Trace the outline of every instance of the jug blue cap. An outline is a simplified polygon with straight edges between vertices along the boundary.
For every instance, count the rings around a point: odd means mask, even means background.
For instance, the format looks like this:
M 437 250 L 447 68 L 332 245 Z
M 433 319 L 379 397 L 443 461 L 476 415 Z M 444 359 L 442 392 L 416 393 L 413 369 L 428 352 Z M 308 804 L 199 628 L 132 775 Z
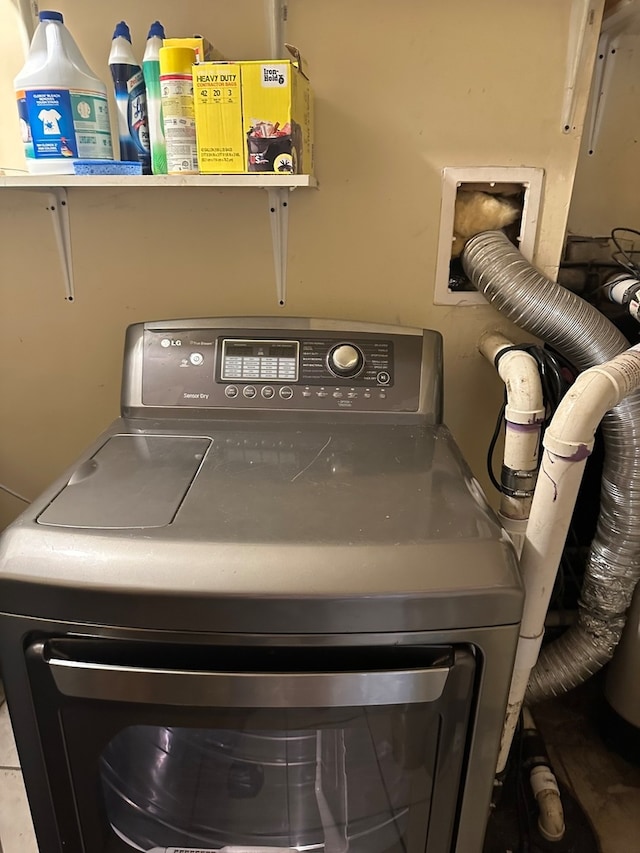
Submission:
M 156 21 L 151 24 L 148 34 L 147 39 L 154 37 L 165 38 L 165 31 L 163 25 L 158 21 Z
M 63 24 L 63 16 L 60 12 L 56 11 L 39 11 L 39 20 L 40 22 L 49 20 L 53 21 L 57 21 Z
M 125 21 L 120 21 L 116 26 L 114 31 L 113 38 L 122 37 L 131 43 L 131 37 L 129 28 Z

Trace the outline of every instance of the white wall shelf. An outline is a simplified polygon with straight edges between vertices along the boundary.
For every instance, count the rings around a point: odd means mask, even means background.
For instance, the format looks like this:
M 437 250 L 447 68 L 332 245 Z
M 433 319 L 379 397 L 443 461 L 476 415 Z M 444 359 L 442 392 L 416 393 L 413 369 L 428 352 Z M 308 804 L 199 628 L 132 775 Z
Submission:
M 315 177 L 308 175 L 246 174 L 130 176 L 120 175 L 83 176 L 71 175 L 32 175 L 26 173 L 15 175 L 0 174 L 0 188 L 37 192 L 46 197 L 46 209 L 51 213 L 57 247 L 64 278 L 66 300 L 71 303 L 75 298 L 71 243 L 68 190 L 87 188 L 109 187 L 122 189 L 143 187 L 247 188 L 263 189 L 267 191 L 274 261 L 278 306 L 284 306 L 286 297 L 287 247 L 289 200 L 290 192 L 297 188 L 318 186 Z M 287 0 L 263 0 L 269 39 L 269 58 L 276 59 L 288 55 L 285 46 L 285 28 L 287 17 Z M 19 10 L 26 50 L 35 30 L 38 7 L 38 0 L 14 0 Z
M 268 206 L 272 239 L 277 300 L 280 307 L 284 306 L 286 299 L 286 287 L 289 197 L 292 190 L 301 187 L 317 187 L 316 178 L 308 175 L 248 174 L 131 176 L 119 175 L 78 176 L 74 175 L 0 175 L 0 188 L 36 192 L 44 195 L 46 199 L 46 209 L 50 212 L 61 266 L 63 274 L 66 300 L 71 303 L 75 300 L 74 276 L 71 249 L 68 190 L 111 187 L 116 189 L 161 187 L 168 188 L 194 187 L 199 188 L 246 188 L 263 189 L 268 192 Z
M 135 176 L 127 175 L 102 175 L 88 176 L 66 175 L 32 175 L 27 173 L 19 175 L 0 175 L 0 188 L 31 189 L 40 189 L 44 192 L 53 187 L 75 188 L 92 187 L 115 187 L 119 188 L 138 187 L 198 187 L 284 189 L 292 190 L 301 187 L 317 187 L 317 182 L 313 176 L 305 175 L 253 174 L 180 175 Z

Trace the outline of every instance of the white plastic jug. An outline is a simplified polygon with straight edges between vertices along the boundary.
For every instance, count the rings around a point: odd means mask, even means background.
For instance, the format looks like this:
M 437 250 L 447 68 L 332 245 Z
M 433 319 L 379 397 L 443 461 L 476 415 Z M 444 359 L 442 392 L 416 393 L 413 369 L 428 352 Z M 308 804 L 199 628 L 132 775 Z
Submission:
M 18 105 L 22 138 L 29 172 L 39 174 L 73 174 L 73 159 L 113 159 L 106 87 L 88 66 L 75 42 L 64 24 L 62 14 L 54 11 L 44 11 L 39 14 L 39 23 L 34 34 L 26 63 L 14 81 Z

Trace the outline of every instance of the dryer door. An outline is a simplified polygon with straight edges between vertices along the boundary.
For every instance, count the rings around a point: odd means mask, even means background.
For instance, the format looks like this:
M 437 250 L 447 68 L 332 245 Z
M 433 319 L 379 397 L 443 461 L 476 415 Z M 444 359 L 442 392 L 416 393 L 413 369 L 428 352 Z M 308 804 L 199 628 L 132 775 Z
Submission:
M 269 853 L 312 850 L 328 853 L 440 853 L 451 849 L 473 692 L 475 658 L 467 648 L 438 647 L 306 649 L 294 648 L 143 647 L 139 644 L 62 640 L 37 645 L 30 650 L 32 673 L 55 691 L 85 849 L 101 853 L 140 850 L 155 853 Z M 40 703 L 43 714 L 53 711 L 49 703 Z

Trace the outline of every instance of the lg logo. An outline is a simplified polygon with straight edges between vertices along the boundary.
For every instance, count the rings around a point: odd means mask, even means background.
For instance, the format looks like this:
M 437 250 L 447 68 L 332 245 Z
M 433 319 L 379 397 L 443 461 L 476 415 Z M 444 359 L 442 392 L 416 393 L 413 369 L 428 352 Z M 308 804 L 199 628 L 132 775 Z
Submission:
M 174 340 L 167 338 L 165 338 L 160 341 L 160 343 L 163 348 L 167 348 L 171 346 L 179 346 L 183 345 L 181 340 Z

